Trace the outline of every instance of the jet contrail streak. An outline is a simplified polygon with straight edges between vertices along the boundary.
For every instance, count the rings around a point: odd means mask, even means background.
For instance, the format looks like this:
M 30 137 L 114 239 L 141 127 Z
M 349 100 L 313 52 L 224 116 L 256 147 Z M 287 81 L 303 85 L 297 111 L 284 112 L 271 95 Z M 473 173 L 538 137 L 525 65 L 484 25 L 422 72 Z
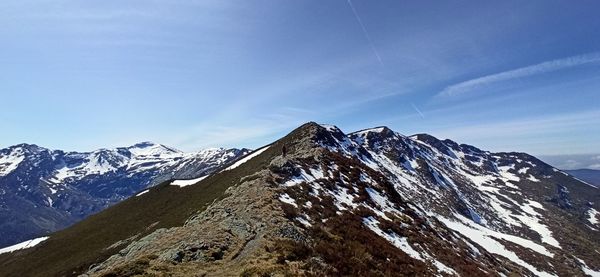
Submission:
M 351 9 L 363 32 L 374 54 L 381 65 L 383 66 L 383 63 L 381 58 L 367 30 L 358 14 L 351 1 L 352 0 L 347 0 L 348 3 Z
M 415 103 L 411 103 L 411 104 L 414 109 L 423 119 L 425 118 L 423 113 L 413 104 Z

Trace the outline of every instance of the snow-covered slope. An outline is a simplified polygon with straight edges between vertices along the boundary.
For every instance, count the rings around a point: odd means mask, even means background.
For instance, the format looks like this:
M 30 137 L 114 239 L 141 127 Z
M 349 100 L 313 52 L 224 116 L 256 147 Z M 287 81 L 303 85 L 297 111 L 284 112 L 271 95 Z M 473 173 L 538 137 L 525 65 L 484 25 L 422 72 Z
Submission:
M 593 268 L 600 269 L 600 234 L 596 218 L 600 191 L 525 153 L 493 153 L 449 140 L 441 140 L 429 135 L 421 134 L 408 137 L 395 132 L 386 127 L 379 127 L 346 134 L 334 126 L 322 125 L 315 137 L 315 142 L 331 152 L 356 161 L 382 175 L 393 184 L 395 193 L 428 216 L 437 220 L 472 243 L 495 255 L 512 262 L 537 276 L 570 276 L 580 269 L 564 268 L 565 259 L 584 270 L 593 264 Z M 355 200 L 361 197 L 353 182 L 365 183 L 378 187 L 374 177 L 364 173 L 354 177 L 340 176 L 341 187 L 329 189 L 322 183 L 333 177 L 339 165 L 313 165 L 297 164 L 295 177 L 283 183 L 283 187 L 289 187 L 292 192 L 281 195 L 280 200 L 299 208 L 306 199 L 295 199 L 293 195 L 301 195 L 294 187 L 308 185 L 312 195 L 328 194 L 338 210 L 358 210 L 362 206 Z M 425 260 L 440 254 L 428 250 L 428 243 L 415 243 L 395 233 L 381 229 L 383 222 L 393 218 L 390 214 L 403 215 L 402 211 L 394 208 L 396 200 L 389 194 L 367 186 L 365 197 L 372 202 L 367 206 L 375 215 L 364 218 L 364 225 L 416 259 Z M 316 223 L 313 214 L 299 214 L 298 223 L 308 226 Z
M 91 152 L 82 153 L 48 149 L 34 145 L 22 144 L 0 149 L 0 223 L 0 247 L 42 235 L 65 227 L 128 197 L 145 188 L 173 178 L 195 178 L 213 171 L 245 154 L 249 150 L 215 148 L 202 150 L 197 152 L 185 153 L 166 146 L 149 142 L 142 142 L 132 146 L 113 149 L 101 149 Z

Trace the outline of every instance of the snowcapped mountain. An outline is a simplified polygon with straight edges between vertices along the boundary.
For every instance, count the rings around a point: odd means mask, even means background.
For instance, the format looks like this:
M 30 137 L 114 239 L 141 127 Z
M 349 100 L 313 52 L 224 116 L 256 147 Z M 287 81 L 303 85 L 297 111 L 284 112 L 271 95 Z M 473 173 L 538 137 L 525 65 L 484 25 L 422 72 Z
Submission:
M 488 252 L 511 262 L 537 276 L 572 276 L 581 274 L 574 265 L 578 265 L 586 273 L 592 272 L 588 265 L 598 270 L 600 266 L 598 249 L 600 238 L 597 214 L 600 191 L 594 187 L 578 180 L 530 155 L 523 153 L 493 153 L 449 140 L 441 140 L 426 134 L 422 134 L 406 137 L 385 127 L 363 130 L 346 135 L 334 126 L 324 126 L 327 131 L 317 132 L 319 144 L 330 151 L 346 158 L 355 159 L 383 176 L 391 183 L 400 197 L 412 203 L 429 217 L 434 218 L 451 230 L 462 235 Z M 385 213 L 394 210 L 390 205 L 394 202 L 392 193 L 385 195 L 373 190 L 367 190 L 369 197 L 376 203 L 375 215 L 364 220 L 368 227 L 394 244 L 394 233 L 380 227 L 390 220 Z M 427 262 L 429 257 L 441 254 L 428 250 L 432 243 L 424 242 L 406 246 L 418 252 L 413 258 Z M 313 181 L 309 177 L 308 184 L 318 187 L 318 182 Z M 350 207 L 357 207 L 355 203 L 348 203 Z M 334 193 L 333 198 L 343 203 Z M 565 267 L 565 260 L 571 265 Z M 597 275 L 600 271 L 593 271 Z M 321 176 L 325 173 L 316 173 Z
M 576 179 L 526 153 L 495 153 L 424 134 L 404 136 L 383 126 L 346 134 L 335 126 L 307 123 L 281 139 L 184 186 L 177 185 L 177 181 L 163 183 L 62 231 L 39 240 L 38 245 L 0 256 L 0 275 L 62 276 L 66 275 L 109 276 L 156 274 L 179 276 L 200 275 L 223 276 L 307 275 L 352 276 L 600 276 L 600 190 Z M 58 252 L 70 254 L 55 258 L 47 258 Z
M 132 146 L 113 149 L 101 149 L 91 152 L 82 153 L 48 149 L 34 145 L 22 144 L 13 146 L 0 150 L 0 220 L 3 224 L 0 228 L 0 246 L 4 246 L 45 234 L 65 227 L 126 198 L 147 187 L 172 178 L 194 178 L 209 172 L 247 152 L 247 149 L 208 149 L 192 153 L 185 153 L 162 145 L 149 142 L 143 142 Z

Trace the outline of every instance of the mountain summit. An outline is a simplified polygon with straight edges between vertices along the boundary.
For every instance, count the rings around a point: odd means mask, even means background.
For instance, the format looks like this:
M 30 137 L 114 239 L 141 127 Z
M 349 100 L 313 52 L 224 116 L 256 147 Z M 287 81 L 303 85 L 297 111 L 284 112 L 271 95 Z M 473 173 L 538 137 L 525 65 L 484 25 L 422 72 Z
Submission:
M 166 181 L 137 196 L 132 197 L 65 230 L 51 235 L 36 246 L 0 255 L 0 275 L 53 276 L 75 275 L 94 276 L 124 276 L 162 274 L 172 276 L 208 275 L 213 276 L 318 275 L 347 276 L 576 276 L 600 274 L 599 190 L 580 181 L 525 153 L 494 153 L 424 134 L 405 136 L 384 127 L 373 128 L 346 134 L 336 127 L 309 122 L 286 136 L 216 170 L 211 174 L 183 187 L 171 185 L 176 181 Z
M 59 150 L 52 150 L 29 144 L 22 144 L 0 149 L 0 238 L 0 247 L 9 245 L 59 230 L 126 198 L 150 186 L 172 178 L 195 178 L 213 171 L 214 169 L 247 153 L 248 149 L 209 149 L 191 153 L 185 153 L 160 144 L 149 142 L 142 142 L 132 146 L 113 149 L 101 149 L 90 152 L 66 152 Z

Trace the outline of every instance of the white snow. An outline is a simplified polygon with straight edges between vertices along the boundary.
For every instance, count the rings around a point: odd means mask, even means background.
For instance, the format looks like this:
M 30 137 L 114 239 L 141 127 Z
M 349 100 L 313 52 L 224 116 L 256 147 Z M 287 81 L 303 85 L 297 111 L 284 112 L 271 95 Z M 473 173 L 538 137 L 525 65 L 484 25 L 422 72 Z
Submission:
M 371 128 L 358 131 L 351 133 L 353 134 L 360 135 L 364 135 L 372 132 L 375 133 L 381 133 L 384 129 L 384 127 L 374 127 L 376 128 Z
M 39 237 L 41 238 L 37 238 L 25 241 L 11 246 L 0 249 L 0 254 L 14 252 L 12 251 L 20 250 L 33 247 L 38 244 L 49 238 L 50 237 Z
M 97 174 L 103 174 L 116 171 L 119 168 L 127 165 L 132 160 L 115 151 L 103 149 L 104 150 L 99 150 L 89 153 L 82 153 L 70 154 L 76 157 L 84 158 L 84 161 L 75 165 L 69 165 L 63 164 L 63 166 L 55 170 L 53 176 L 49 178 L 49 181 L 55 183 L 61 183 L 68 178 L 82 178 L 88 175 Z M 113 163 L 106 161 L 109 156 Z
M 481 187 L 491 182 L 497 178 L 491 175 L 472 175 L 466 172 L 462 172 L 464 176 L 465 176 L 478 187 Z
M 195 179 L 185 180 L 175 180 L 170 183 L 170 185 L 174 185 L 176 186 L 183 187 L 196 184 L 197 183 L 209 176 L 210 175 L 206 175 Z
M 102 174 L 115 171 L 118 168 L 116 168 L 98 155 L 95 155 L 82 169 L 89 174 Z
M 590 208 L 587 213 L 588 214 L 588 218 L 587 218 L 589 222 L 593 225 L 597 225 L 599 222 L 599 215 L 600 213 L 596 210 L 594 208 Z
M 394 155 L 387 155 L 392 149 L 385 143 L 368 141 L 365 134 L 369 132 L 382 132 L 376 128 L 356 132 L 345 138 L 335 138 L 337 143 L 325 145 L 328 149 L 359 160 L 369 167 L 387 176 L 401 196 L 410 199 L 419 196 L 427 195 L 418 206 L 440 218 L 430 210 L 432 205 L 446 199 L 444 190 L 455 192 L 473 214 L 471 219 L 456 214 L 458 221 L 448 218 L 439 219 L 449 227 L 471 239 L 489 252 L 503 256 L 528 269 L 538 276 L 553 276 L 552 272 L 546 272 L 539 270 L 519 257 L 516 253 L 508 249 L 504 244 L 511 243 L 549 257 L 554 257 L 555 248 L 561 248 L 560 244 L 553 236 L 544 216 L 542 204 L 527 198 L 518 185 L 523 179 L 533 182 L 540 182 L 539 176 L 533 175 L 532 168 L 536 166 L 530 162 L 519 159 L 515 156 L 509 156 L 513 163 L 505 164 L 506 156 L 477 151 L 452 149 L 450 153 L 446 153 L 424 142 L 416 140 L 414 136 L 404 142 L 414 155 L 404 157 L 401 161 Z M 313 168 L 305 171 L 301 169 L 299 175 L 284 183 L 283 186 L 293 186 L 307 181 L 313 189 L 312 194 L 318 195 L 327 194 L 333 197 L 338 210 L 343 210 L 361 203 L 352 203 L 353 197 L 345 187 L 333 190 L 325 189 L 317 180 L 324 177 L 322 171 Z M 454 271 L 419 250 L 419 245 L 411 245 L 397 234 L 385 232 L 379 228 L 376 218 L 363 218 L 363 223 L 374 232 L 416 259 L 431 261 L 441 272 L 449 273 Z M 385 218 L 385 212 L 395 212 L 386 194 L 367 187 L 367 192 L 375 204 L 368 207 L 380 217 Z M 432 174 L 440 186 L 432 187 L 428 180 L 423 181 L 414 170 L 418 165 L 416 161 L 423 159 L 432 170 Z M 527 232 L 521 233 L 515 227 L 529 229 L 539 234 L 541 240 L 528 239 Z M 361 173 L 361 181 L 373 184 L 373 180 Z M 516 165 L 525 162 L 532 166 L 517 169 Z M 329 130 L 334 131 L 340 130 L 334 126 L 322 125 Z M 511 195 L 519 195 L 525 202 L 515 200 Z M 365 147 L 370 155 L 363 155 L 360 147 Z M 594 224 L 598 224 L 599 219 L 594 215 Z M 480 252 L 471 245 L 474 253 Z M 342 176 L 343 183 L 349 181 Z M 486 166 L 491 163 L 491 169 Z
M 301 216 L 294 218 L 302 224 L 308 227 L 312 226 L 312 225 L 307 219 L 302 216 Z M 303 215 L 307 217 L 309 216 L 305 215 Z
M 54 175 L 50 180 L 50 181 L 55 182 L 61 182 L 68 178 L 78 176 L 77 169 L 78 168 L 70 168 L 66 166 L 63 167 L 55 171 L 56 172 Z
M 147 190 L 145 190 L 141 192 L 140 191 L 137 195 L 136 193 L 136 197 L 139 196 L 140 196 L 150 191 L 149 190 L 148 188 Z
M 427 252 L 420 252 L 414 249 L 408 242 L 406 237 L 401 237 L 395 233 L 387 233 L 380 229 L 378 225 L 379 222 L 373 217 L 363 218 L 363 223 L 372 231 L 378 235 L 382 237 L 404 252 L 412 258 L 422 261 L 429 261 L 441 272 L 447 273 L 453 275 L 458 275 L 456 271 L 434 258 L 430 256 Z
M 534 207 L 542 210 L 544 209 L 541 203 L 531 200 L 527 200 L 529 201 L 520 207 L 527 214 L 517 215 L 513 215 L 516 217 L 523 223 L 523 225 L 538 233 L 541 237 L 541 241 L 548 244 L 561 249 L 560 243 L 552 236 L 551 230 L 545 225 L 541 221 L 542 215 L 533 209 Z
M 363 223 L 371 230 L 378 235 L 382 237 L 407 254 L 412 258 L 423 261 L 424 260 L 418 251 L 417 251 L 410 245 L 405 237 L 401 237 L 394 233 L 387 233 L 380 229 L 378 225 L 378 221 L 373 217 L 363 218 Z
M 324 128 L 328 131 L 330 132 L 334 132 L 338 130 L 339 130 L 335 125 L 325 124 L 319 124 L 320 126 Z
M 163 145 L 150 142 L 145 142 L 133 146 L 128 148 L 129 151 L 136 156 L 146 156 L 165 157 L 175 155 L 173 154 L 177 155 L 182 152 L 163 146 Z
M 304 170 L 300 168 L 300 174 L 301 175 L 292 177 L 292 178 L 284 183 L 283 186 L 287 187 L 292 186 L 299 184 L 303 182 L 310 182 L 324 177 L 324 173 L 319 169 L 315 169 L 311 168 L 309 173 L 305 172 Z
M 581 264 L 581 268 L 584 273 L 589 276 L 596 277 L 600 277 L 600 271 L 597 271 L 593 270 L 587 266 L 587 264 L 583 260 L 576 257 L 575 257 L 580 263 Z
M 596 271 L 589 268 L 587 265 L 583 264 L 581 267 L 581 268 L 584 272 L 586 275 L 594 277 L 600 277 L 600 271 Z
M 520 258 L 513 252 L 507 249 L 506 247 L 496 240 L 493 237 L 510 241 L 533 250 L 539 253 L 552 257 L 551 253 L 547 251 L 544 247 L 533 242 L 519 237 L 504 234 L 493 231 L 476 224 L 469 224 L 470 220 L 460 215 L 455 216 L 461 221 L 456 221 L 440 216 L 436 217 L 448 227 L 458 232 L 467 237 L 491 253 L 501 255 L 531 271 L 538 276 L 555 276 L 555 275 L 547 272 L 541 271 Z
M 562 174 L 566 176 L 570 176 L 568 174 L 562 171 L 555 168 L 551 169 L 555 172 L 561 173 Z
M 421 256 L 432 263 L 438 270 L 440 272 L 450 274 L 448 275 L 460 276 L 456 271 L 449 267 L 430 255 L 426 252 L 420 252 Z
M 348 189 L 346 188 L 338 188 L 338 190 L 333 191 L 325 190 L 327 191 L 325 192 L 334 197 L 334 203 L 339 210 L 346 210 L 345 206 L 352 207 L 350 208 L 355 208 L 359 205 L 356 205 L 358 204 L 353 202 L 354 196 L 348 193 Z
M 463 173 L 466 176 L 473 181 L 479 190 L 483 191 L 488 199 L 488 206 L 494 210 L 496 215 L 506 224 L 528 228 L 540 234 L 542 242 L 547 243 L 557 248 L 561 248 L 559 243 L 552 235 L 552 233 L 547 226 L 541 223 L 542 215 L 535 211 L 533 207 L 543 210 L 543 206 L 538 202 L 530 200 L 522 205 L 515 202 L 511 199 L 499 193 L 499 187 L 492 187 L 493 183 L 491 183 L 489 177 L 481 176 L 475 176 Z M 519 188 L 506 181 L 517 177 L 507 171 L 513 166 L 501 167 L 503 177 L 501 177 L 507 186 L 514 188 Z M 507 203 L 499 199 L 496 195 L 501 195 L 512 203 Z M 524 213 L 514 213 L 510 208 L 524 211 Z
M 456 271 L 437 260 L 432 260 L 432 261 L 435 267 L 441 272 L 446 273 L 452 275 L 459 276 L 459 275 Z
M 5 176 L 9 174 L 16 169 L 17 169 L 18 165 L 25 159 L 25 157 L 19 150 L 21 149 L 17 149 L 6 156 L 0 156 L 0 176 Z
M 92 174 L 103 174 L 123 169 L 131 176 L 140 172 L 168 167 L 174 165 L 185 166 L 191 163 L 199 163 L 222 164 L 235 155 L 234 153 L 222 148 L 211 148 L 198 151 L 199 152 L 186 153 L 158 144 L 147 142 L 124 148 L 108 149 L 102 149 L 87 153 L 68 153 L 64 156 L 75 162 L 71 164 L 63 164 L 57 167 L 51 176 L 47 180 L 55 184 L 63 183 L 70 178 L 78 180 Z M 131 155 L 126 154 L 124 151 L 129 151 Z
M 283 202 L 291 205 L 297 208 L 298 206 L 295 200 L 296 199 L 291 198 L 287 193 L 283 193 L 285 194 L 280 195 L 279 200 Z
M 371 188 L 366 188 L 366 190 L 370 197 L 373 201 L 379 208 L 379 209 L 373 211 L 375 212 L 380 216 L 384 218 L 389 220 L 388 216 L 385 215 L 385 212 L 399 212 L 398 210 L 391 206 L 390 205 L 390 200 L 384 195 L 383 195 Z
M 508 185 L 509 185 L 509 181 L 515 182 L 519 182 L 521 178 L 508 171 L 511 169 L 514 169 L 514 164 L 510 166 L 499 166 L 498 168 L 502 180 Z
M 269 148 L 271 146 L 264 146 L 266 147 L 261 148 L 239 160 L 230 166 L 225 169 L 224 171 L 229 170 L 231 170 L 238 167 L 251 159 L 259 155 Z

